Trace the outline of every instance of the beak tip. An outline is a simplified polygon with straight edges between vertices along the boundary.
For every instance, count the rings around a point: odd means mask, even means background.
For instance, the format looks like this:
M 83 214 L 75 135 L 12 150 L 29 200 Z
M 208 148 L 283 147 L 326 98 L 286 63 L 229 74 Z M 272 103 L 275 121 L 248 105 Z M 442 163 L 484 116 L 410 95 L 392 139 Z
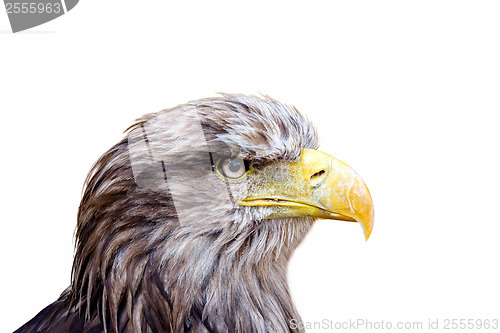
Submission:
M 369 241 L 368 240 L 371 234 L 371 230 L 369 231 L 365 229 L 364 228 L 363 233 L 364 231 L 365 241 Z
M 365 241 L 369 241 L 368 240 L 372 232 L 374 223 L 374 216 L 373 207 L 371 210 L 369 219 L 364 221 L 363 220 L 359 221 L 359 223 L 361 226 L 362 227 L 365 238 Z

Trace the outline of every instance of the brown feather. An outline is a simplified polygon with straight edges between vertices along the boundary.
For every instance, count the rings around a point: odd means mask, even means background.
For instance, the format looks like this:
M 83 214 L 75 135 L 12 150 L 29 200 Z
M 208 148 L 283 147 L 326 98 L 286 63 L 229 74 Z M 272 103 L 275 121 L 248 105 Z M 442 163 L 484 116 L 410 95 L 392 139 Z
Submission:
M 171 191 L 148 173 L 154 174 L 158 165 L 152 164 L 151 155 L 159 151 L 170 156 L 177 151 L 185 152 L 187 160 L 197 153 L 195 147 L 198 143 L 189 141 L 194 135 L 189 128 L 178 128 L 167 120 L 172 111 L 188 114 L 194 110 L 200 119 L 204 137 L 211 150 L 224 149 L 261 164 L 277 161 L 293 161 L 299 159 L 302 148 L 317 148 L 318 142 L 314 127 L 294 108 L 285 106 L 272 99 L 240 95 L 222 95 L 222 97 L 204 99 L 145 116 L 128 129 L 126 138 L 107 151 L 94 165 L 87 178 L 78 214 L 76 246 L 71 285 L 58 300 L 16 332 L 292 332 L 291 319 L 301 320 L 290 297 L 286 277 L 287 263 L 293 251 L 313 224 L 313 218 L 262 220 L 249 208 L 202 207 L 203 216 L 180 226 Z M 185 188 L 186 194 L 193 199 L 193 214 L 198 214 L 195 200 L 212 195 L 204 183 L 199 183 L 196 188 Z M 134 173 L 132 160 L 143 167 L 142 174 L 151 184 L 138 186 L 138 175 Z M 130 145 L 143 139 L 147 127 L 147 150 L 131 151 Z M 179 142 L 178 147 L 171 147 L 161 142 Z

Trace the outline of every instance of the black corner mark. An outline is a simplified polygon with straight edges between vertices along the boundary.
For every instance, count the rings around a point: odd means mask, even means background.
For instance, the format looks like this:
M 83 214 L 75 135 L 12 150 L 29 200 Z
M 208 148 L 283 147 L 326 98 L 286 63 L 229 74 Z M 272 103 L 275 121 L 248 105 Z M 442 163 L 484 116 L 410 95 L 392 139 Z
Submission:
M 14 33 L 32 28 L 43 24 L 63 15 L 75 7 L 79 0 L 40 0 L 36 1 L 30 0 L 4 0 L 5 7 L 10 23 L 12 30 Z

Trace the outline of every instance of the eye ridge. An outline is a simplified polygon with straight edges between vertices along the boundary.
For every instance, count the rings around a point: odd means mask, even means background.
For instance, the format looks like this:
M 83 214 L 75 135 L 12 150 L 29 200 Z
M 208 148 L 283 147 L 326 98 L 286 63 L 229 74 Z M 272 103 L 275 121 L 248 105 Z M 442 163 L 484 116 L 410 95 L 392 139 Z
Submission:
M 223 178 L 229 180 L 239 180 L 243 178 L 248 172 L 250 168 L 248 161 L 245 160 L 237 156 L 226 156 L 219 158 L 216 164 L 216 170 L 219 175 Z

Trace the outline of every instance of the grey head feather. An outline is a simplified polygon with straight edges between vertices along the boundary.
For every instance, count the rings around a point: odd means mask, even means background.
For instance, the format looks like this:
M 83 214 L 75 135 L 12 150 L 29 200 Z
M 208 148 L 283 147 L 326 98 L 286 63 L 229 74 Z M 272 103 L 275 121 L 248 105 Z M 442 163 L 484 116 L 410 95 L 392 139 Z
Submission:
M 214 156 L 237 155 L 259 166 L 274 161 L 297 161 L 303 148 L 318 148 L 318 139 L 314 126 L 293 107 L 284 105 L 267 96 L 260 97 L 234 94 L 221 94 L 221 96 L 193 101 L 173 108 L 145 115 L 127 130 L 127 136 L 103 155 L 95 164 L 87 178 L 79 210 L 76 234 L 76 248 L 71 285 L 58 300 L 22 328 L 18 332 L 192 332 L 299 332 L 291 327 L 292 319 L 301 320 L 291 298 L 286 278 L 287 264 L 292 253 L 315 221 L 311 218 L 287 218 L 262 220 L 266 210 L 238 206 L 235 202 L 245 196 L 246 182 L 223 183 L 213 172 Z

